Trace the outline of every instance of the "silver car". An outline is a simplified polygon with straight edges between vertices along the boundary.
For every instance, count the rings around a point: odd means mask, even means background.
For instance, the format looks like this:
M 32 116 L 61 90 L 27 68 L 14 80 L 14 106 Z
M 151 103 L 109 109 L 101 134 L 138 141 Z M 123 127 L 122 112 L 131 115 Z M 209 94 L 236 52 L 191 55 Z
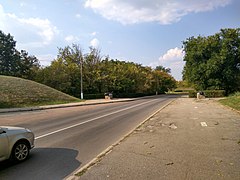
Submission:
M 8 159 L 12 159 L 16 161 L 23 161 L 29 156 L 30 148 L 31 150 L 34 146 L 34 135 L 29 129 L 18 127 L 14 127 L 0 126 L 0 161 L 2 161 Z

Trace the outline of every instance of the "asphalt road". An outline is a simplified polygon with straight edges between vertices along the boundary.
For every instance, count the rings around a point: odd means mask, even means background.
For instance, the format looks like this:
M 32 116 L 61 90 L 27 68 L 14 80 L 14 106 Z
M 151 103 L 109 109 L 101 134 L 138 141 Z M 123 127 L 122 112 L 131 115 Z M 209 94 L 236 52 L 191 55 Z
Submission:
M 65 178 L 86 164 L 108 147 L 117 141 L 156 111 L 177 96 L 163 96 L 161 95 L 128 102 L 123 102 L 108 104 L 86 106 L 47 110 L 41 111 L 1 114 L 0 117 L 0 125 L 10 125 L 30 128 L 36 135 L 35 147 L 32 151 L 28 160 L 19 164 L 14 164 L 8 161 L 0 163 L 0 179 L 5 179 L 9 180 L 14 179 L 42 179 L 61 179 Z

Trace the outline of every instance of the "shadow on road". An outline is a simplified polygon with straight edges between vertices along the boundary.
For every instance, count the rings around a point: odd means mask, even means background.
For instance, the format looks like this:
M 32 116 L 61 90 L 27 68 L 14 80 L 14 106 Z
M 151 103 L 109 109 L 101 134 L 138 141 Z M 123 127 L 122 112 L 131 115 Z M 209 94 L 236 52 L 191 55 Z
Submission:
M 76 150 L 61 148 L 36 148 L 31 151 L 29 158 L 25 161 L 21 163 L 14 163 L 9 161 L 5 161 L 0 163 L 0 180 L 8 179 L 6 180 L 15 179 L 22 179 L 26 180 L 31 179 L 38 180 L 42 179 L 46 180 L 55 179 L 62 179 L 66 177 L 76 170 L 81 164 L 76 158 L 79 152 Z

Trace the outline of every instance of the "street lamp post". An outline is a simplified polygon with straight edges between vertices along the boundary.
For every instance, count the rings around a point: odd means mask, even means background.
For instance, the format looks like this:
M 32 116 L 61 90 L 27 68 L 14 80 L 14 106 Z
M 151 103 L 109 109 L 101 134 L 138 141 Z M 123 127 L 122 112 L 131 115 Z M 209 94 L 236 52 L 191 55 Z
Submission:
M 81 99 L 83 99 L 83 75 L 82 71 L 83 65 L 83 60 L 81 63 Z

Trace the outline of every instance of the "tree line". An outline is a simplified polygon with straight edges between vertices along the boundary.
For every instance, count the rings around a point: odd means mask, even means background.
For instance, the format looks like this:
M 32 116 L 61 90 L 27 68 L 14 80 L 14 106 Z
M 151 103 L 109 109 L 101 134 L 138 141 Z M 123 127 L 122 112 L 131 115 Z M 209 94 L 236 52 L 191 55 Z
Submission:
M 10 34 L 5 34 L 0 30 L 0 74 L 19 77 L 36 81 L 49 86 L 76 97 L 80 97 L 81 89 L 81 77 L 83 81 L 83 90 L 84 94 L 95 94 L 108 92 L 112 92 L 116 94 L 121 93 L 142 93 L 147 94 L 162 93 L 176 87 L 176 81 L 170 74 L 170 69 L 160 66 L 154 69 L 132 62 L 122 61 L 108 57 L 103 57 L 99 49 L 90 47 L 88 53 L 84 54 L 81 48 L 78 44 L 72 44 L 71 46 L 67 46 L 63 48 L 59 48 L 57 58 L 53 60 L 49 66 L 43 67 L 40 64 L 39 60 L 34 56 L 30 56 L 26 51 L 22 50 L 20 52 L 15 48 L 16 42 Z

